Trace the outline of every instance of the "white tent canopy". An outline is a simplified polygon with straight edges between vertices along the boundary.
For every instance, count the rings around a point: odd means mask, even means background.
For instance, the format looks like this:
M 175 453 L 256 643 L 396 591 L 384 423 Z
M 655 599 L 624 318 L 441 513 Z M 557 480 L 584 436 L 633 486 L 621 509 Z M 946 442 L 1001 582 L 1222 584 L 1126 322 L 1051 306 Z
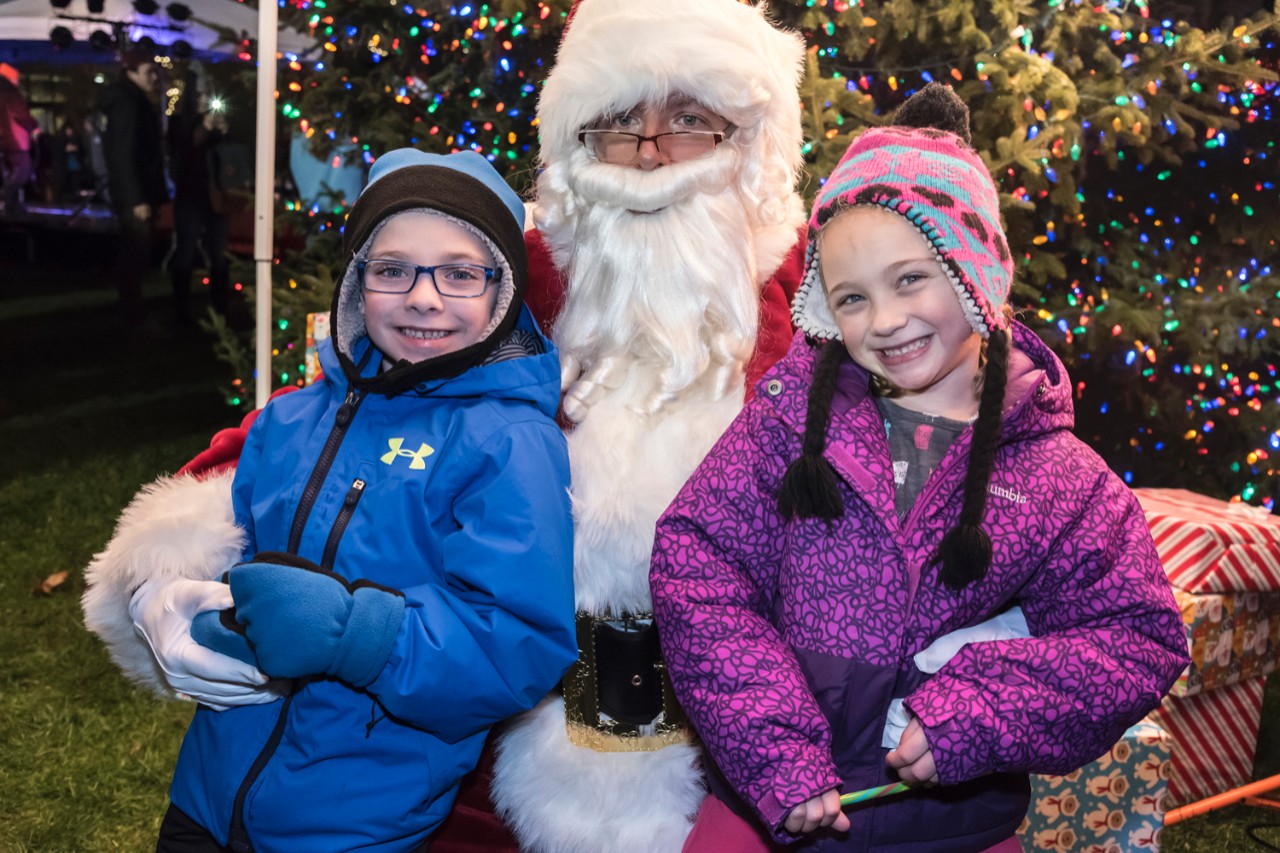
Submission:
M 184 0 L 191 16 L 181 21 L 175 20 L 167 0 L 159 0 L 157 13 L 145 16 L 137 12 L 131 0 L 104 0 L 101 13 L 90 13 L 87 0 L 69 0 L 65 8 L 57 9 L 47 0 L 0 0 L 0 47 L 0 58 L 59 61 L 49 35 L 55 27 L 66 26 L 78 44 L 75 57 L 63 57 L 63 61 L 113 61 L 112 51 L 97 53 L 82 48 L 92 32 L 103 30 L 135 41 L 148 35 L 160 46 L 171 45 L 180 39 L 189 43 L 196 55 L 236 53 L 236 46 L 220 42 L 217 26 L 229 29 L 244 39 L 256 39 L 258 57 L 306 53 L 317 48 L 315 40 L 293 30 L 279 31 L 276 4 L 271 0 L 263 0 L 257 10 L 233 0 Z M 255 166 L 254 257 L 256 272 L 255 394 L 257 407 L 264 405 L 270 392 L 271 370 L 271 274 L 273 251 L 273 201 L 276 112 L 275 108 L 276 62 L 259 63 L 257 82 L 257 133 Z
M 159 10 L 153 15 L 142 15 L 134 9 L 132 0 L 104 0 L 102 13 L 90 14 L 87 0 L 70 0 L 65 8 L 57 9 L 47 0 L 0 0 L 0 42 L 23 42 L 50 46 L 49 34 L 55 27 L 65 26 L 77 41 L 83 44 L 95 30 L 111 31 L 113 22 L 123 24 L 123 32 L 132 41 L 148 35 L 161 47 L 182 39 L 200 54 L 234 52 L 231 45 L 218 43 L 219 34 L 214 26 L 228 28 L 246 38 L 258 38 L 258 10 L 235 0 L 177 0 L 191 11 L 190 17 L 184 21 L 176 21 L 166 10 L 173 0 L 157 0 Z M 303 53 L 316 47 L 315 41 L 296 31 L 287 30 L 277 34 L 276 50 L 291 53 Z M 103 53 L 103 62 L 112 60 L 111 53 Z

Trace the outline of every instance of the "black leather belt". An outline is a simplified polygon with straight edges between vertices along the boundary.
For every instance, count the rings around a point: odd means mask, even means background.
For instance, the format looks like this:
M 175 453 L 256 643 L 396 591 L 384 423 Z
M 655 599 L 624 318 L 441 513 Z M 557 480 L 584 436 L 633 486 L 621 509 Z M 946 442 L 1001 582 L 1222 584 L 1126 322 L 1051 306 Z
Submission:
M 601 751 L 646 751 L 687 741 L 687 718 L 675 698 L 661 653 L 657 631 L 651 612 L 603 616 L 580 611 L 575 618 L 579 656 L 564 678 L 566 719 L 570 740 L 577 745 Z

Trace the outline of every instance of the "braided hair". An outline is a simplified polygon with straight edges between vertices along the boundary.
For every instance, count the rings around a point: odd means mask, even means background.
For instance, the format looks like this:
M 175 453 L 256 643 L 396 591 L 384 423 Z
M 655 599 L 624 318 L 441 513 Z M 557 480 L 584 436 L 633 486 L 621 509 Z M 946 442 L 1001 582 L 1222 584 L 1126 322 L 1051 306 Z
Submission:
M 808 397 L 806 423 L 802 441 L 802 455 L 790 464 L 781 481 L 777 498 L 778 510 L 787 519 L 806 518 L 820 518 L 830 521 L 842 516 L 844 509 L 837 483 L 837 475 L 823 455 L 840 362 L 844 359 L 845 349 L 841 341 L 831 340 L 823 345 L 815 370 Z
M 1006 301 L 1012 277 L 1012 263 L 1003 231 L 996 191 L 989 173 L 969 144 L 968 109 L 948 87 L 931 83 L 902 104 L 891 127 L 869 131 L 853 143 L 819 194 L 810 222 L 810 246 L 805 279 L 793 305 L 793 319 L 820 348 L 809 393 L 801 456 L 788 466 L 777 493 L 777 508 L 787 519 L 816 518 L 832 521 L 844 513 L 838 476 L 823 456 L 839 368 L 847 354 L 825 299 L 816 240 L 821 229 L 849 206 L 876 205 L 906 217 L 925 237 L 954 287 L 962 310 L 974 331 L 984 338 L 980 396 L 957 523 L 944 536 L 930 559 L 944 585 L 957 591 L 985 577 L 992 558 L 991 539 L 982 526 L 989 483 L 999 443 L 1011 342 Z M 884 382 L 871 382 L 872 393 L 894 393 Z M 892 158 L 893 169 L 885 169 L 882 158 Z
M 963 503 L 957 524 L 946 533 L 931 560 L 931 564 L 941 564 L 940 578 L 947 587 L 957 591 L 985 577 L 992 555 L 991 537 L 980 527 L 986 506 L 988 485 L 1001 433 L 1003 401 L 1007 379 L 1010 342 L 1008 333 L 997 329 L 988 340 L 986 350 L 987 357 L 977 420 L 974 425 L 963 492 Z

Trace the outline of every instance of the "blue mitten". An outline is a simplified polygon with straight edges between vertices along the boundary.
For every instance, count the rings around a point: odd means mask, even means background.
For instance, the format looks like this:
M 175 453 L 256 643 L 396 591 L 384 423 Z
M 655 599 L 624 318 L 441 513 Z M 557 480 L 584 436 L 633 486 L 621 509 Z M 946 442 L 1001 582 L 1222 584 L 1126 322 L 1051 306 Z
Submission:
M 202 646 L 260 668 L 257 657 L 252 648 L 245 633 L 245 626 L 236 621 L 236 608 L 204 611 L 194 617 L 191 627 L 192 638 Z
M 296 678 L 314 675 L 329 675 L 359 688 L 374 681 L 386 664 L 403 618 L 404 598 L 401 592 L 363 580 L 350 583 L 344 578 L 295 555 L 262 551 L 249 561 L 236 565 L 227 573 L 235 605 L 235 621 L 241 624 L 261 670 L 274 678 Z

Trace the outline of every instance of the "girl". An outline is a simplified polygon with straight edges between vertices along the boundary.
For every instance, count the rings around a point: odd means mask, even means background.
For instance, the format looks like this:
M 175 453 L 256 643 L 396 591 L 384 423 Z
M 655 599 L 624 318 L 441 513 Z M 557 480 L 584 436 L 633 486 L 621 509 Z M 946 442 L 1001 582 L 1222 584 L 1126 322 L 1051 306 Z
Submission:
M 1005 310 L 1013 270 L 991 177 L 968 143 L 968 110 L 947 88 L 931 85 L 905 104 L 895 126 L 867 131 L 854 142 L 820 193 L 812 213 L 806 279 L 792 309 L 801 334 L 658 523 L 651 577 L 656 619 L 676 692 L 709 751 L 715 810 L 703 808 L 723 849 L 746 849 L 724 807 L 760 820 L 773 838 L 817 850 L 1018 850 L 1014 834 L 1028 806 L 1028 773 L 1066 773 L 1097 757 L 1158 702 L 1188 661 L 1180 620 L 1140 509 L 1126 486 L 1072 433 L 1071 384 L 1059 359 Z M 992 641 L 965 644 L 940 668 L 917 665 L 918 653 L 950 656 L 952 633 L 1003 615 L 1020 605 L 1030 637 L 991 630 Z M 933 784 L 841 811 L 838 794 L 896 781 Z M 895 699 L 906 712 L 906 727 L 889 750 L 881 744 Z

